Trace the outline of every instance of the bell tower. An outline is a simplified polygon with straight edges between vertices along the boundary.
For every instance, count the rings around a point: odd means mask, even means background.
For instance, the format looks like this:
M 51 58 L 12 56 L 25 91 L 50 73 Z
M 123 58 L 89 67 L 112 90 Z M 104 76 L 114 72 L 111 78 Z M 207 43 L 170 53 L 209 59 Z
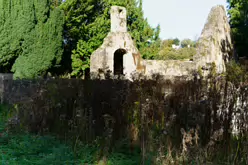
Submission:
M 111 32 L 127 32 L 127 13 L 125 8 L 124 7 L 116 6 L 112 6 L 111 9 Z

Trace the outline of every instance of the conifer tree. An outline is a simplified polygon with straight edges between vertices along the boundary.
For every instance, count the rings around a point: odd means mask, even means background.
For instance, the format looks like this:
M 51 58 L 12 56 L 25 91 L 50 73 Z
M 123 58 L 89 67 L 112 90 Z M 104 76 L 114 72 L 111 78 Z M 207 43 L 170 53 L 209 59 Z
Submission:
M 51 5 L 50 0 L 0 0 L 0 30 L 0 36 L 2 40 L 0 42 L 0 60 L 1 72 L 14 72 L 14 76 L 20 78 L 32 78 L 40 75 L 44 75 L 47 71 L 60 63 L 63 50 L 62 43 L 63 45 L 63 38 L 62 34 L 63 30 L 63 12 L 58 8 L 51 9 Z

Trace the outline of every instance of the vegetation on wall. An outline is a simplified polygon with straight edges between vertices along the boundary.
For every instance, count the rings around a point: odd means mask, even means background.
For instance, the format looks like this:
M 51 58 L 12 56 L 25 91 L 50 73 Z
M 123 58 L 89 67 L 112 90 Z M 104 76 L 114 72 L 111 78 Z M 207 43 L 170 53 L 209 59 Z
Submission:
M 243 66 L 239 64 L 234 61 L 230 61 L 226 66 L 226 74 L 225 72 L 227 80 L 231 82 L 236 85 L 237 84 L 243 83 L 247 83 L 248 79 L 248 76 L 247 71 L 244 66 Z

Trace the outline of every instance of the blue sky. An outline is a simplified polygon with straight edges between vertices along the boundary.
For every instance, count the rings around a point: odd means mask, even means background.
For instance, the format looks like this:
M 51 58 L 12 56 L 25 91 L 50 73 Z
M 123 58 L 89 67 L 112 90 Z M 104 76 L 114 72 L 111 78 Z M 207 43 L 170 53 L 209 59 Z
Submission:
M 227 6 L 226 0 L 143 0 L 143 6 L 144 14 L 150 24 L 154 27 L 160 23 L 161 29 L 160 37 L 163 39 L 172 38 L 178 37 L 181 40 L 185 38 L 195 39 L 195 38 L 200 36 L 201 32 L 206 21 L 208 15 L 212 7 L 216 5 L 222 5 Z

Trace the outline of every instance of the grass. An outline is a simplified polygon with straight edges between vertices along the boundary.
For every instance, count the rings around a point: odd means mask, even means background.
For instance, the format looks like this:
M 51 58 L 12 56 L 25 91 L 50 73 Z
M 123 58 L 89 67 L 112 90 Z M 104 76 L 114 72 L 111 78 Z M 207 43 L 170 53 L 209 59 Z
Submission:
M 6 164 L 14 165 L 66 165 L 74 165 L 85 164 L 90 165 L 97 164 L 98 160 L 99 150 L 97 145 L 78 145 L 75 149 L 68 143 L 59 140 L 52 136 L 42 136 L 34 135 L 27 133 L 12 133 L 6 130 L 6 123 L 9 117 L 8 108 L 5 106 L 0 106 L 0 165 L 8 165 Z M 135 165 L 139 164 L 140 158 L 139 151 L 135 152 L 136 153 L 130 155 L 124 147 L 120 145 L 109 155 L 107 163 L 109 165 Z
M 72 147 L 69 145 L 61 142 L 52 137 L 46 136 L 36 136 L 28 134 L 9 136 L 6 134 L 1 138 L 0 147 L 0 154 L 1 158 L 0 164 L 23 165 L 62 165 L 69 164 L 67 165 L 80 164 L 97 164 L 98 160 L 97 159 L 98 152 L 97 147 L 93 146 L 81 146 L 77 152 L 73 152 Z M 130 155 L 127 153 L 118 151 L 120 152 L 113 152 L 109 157 L 107 163 L 109 165 L 135 165 L 139 164 L 139 154 L 134 155 Z

